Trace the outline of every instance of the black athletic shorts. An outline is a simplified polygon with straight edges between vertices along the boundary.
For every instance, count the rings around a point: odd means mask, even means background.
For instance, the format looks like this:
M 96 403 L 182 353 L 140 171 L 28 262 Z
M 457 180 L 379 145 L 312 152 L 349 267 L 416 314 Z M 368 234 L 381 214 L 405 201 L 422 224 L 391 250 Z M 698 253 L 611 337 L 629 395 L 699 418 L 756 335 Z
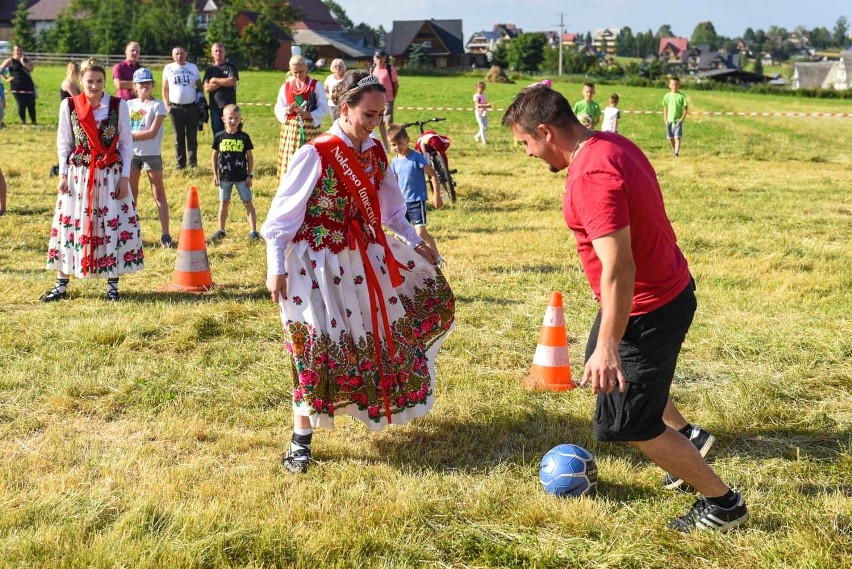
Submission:
M 630 317 L 624 336 L 619 346 L 622 369 L 626 379 L 626 388 L 623 394 L 617 388 L 610 394 L 599 392 L 594 419 L 595 438 L 600 441 L 618 441 L 622 442 L 651 440 L 662 434 L 666 428 L 662 419 L 681 346 L 692 322 L 697 305 L 693 280 L 677 297 L 662 307 L 650 313 Z M 596 347 L 601 317 L 599 312 L 590 333 L 585 356 L 587 362 Z

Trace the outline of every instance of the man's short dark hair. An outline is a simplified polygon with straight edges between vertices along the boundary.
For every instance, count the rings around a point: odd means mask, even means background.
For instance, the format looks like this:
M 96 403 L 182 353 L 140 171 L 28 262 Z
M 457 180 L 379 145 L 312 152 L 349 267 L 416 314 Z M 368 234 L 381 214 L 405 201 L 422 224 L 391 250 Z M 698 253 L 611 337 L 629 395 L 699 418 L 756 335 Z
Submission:
M 538 138 L 537 125 L 546 124 L 556 128 L 568 128 L 580 124 L 569 103 L 561 93 L 544 85 L 537 84 L 521 90 L 506 111 L 502 119 L 502 125 L 511 128 L 516 125 L 524 132 Z

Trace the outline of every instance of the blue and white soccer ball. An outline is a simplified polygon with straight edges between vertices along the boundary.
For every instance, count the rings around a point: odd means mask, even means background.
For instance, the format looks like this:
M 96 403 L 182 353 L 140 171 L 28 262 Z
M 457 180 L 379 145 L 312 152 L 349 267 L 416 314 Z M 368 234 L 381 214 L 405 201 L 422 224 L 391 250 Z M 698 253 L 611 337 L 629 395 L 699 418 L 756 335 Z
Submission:
M 571 444 L 563 444 L 555 447 L 546 453 L 542 459 L 540 466 L 539 476 L 542 486 L 547 493 L 559 496 L 572 496 L 576 497 L 594 494 L 597 482 L 597 467 L 593 456 L 586 450 L 579 446 Z

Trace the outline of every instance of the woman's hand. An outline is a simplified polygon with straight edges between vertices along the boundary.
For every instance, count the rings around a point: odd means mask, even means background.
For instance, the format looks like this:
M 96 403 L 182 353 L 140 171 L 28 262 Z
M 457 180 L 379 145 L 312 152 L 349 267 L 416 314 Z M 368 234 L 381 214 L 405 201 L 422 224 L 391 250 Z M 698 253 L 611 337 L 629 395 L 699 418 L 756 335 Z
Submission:
M 116 200 L 122 200 L 126 198 L 130 190 L 129 177 L 124 177 L 124 176 L 119 179 L 118 188 L 116 194 Z
M 71 195 L 68 187 L 67 175 L 62 174 L 60 177 L 58 184 L 58 191 L 63 194 Z
M 424 242 L 422 242 L 413 248 L 418 253 L 433 265 L 438 265 L 438 256 L 436 252 Z
M 280 306 L 280 300 L 286 298 L 287 292 L 286 276 L 282 274 L 283 275 L 269 275 L 267 278 L 266 285 L 268 290 L 271 294 L 271 299 L 275 304 Z

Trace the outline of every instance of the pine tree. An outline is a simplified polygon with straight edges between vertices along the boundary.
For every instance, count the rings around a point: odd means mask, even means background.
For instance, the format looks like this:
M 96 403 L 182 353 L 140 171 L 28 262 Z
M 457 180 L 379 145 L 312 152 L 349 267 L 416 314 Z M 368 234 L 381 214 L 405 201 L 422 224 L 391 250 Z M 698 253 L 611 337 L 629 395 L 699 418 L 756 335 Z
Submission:
M 256 22 L 245 27 L 243 31 L 242 47 L 251 65 L 255 67 L 264 68 L 269 68 L 275 59 L 276 52 L 280 46 L 279 40 L 273 34 L 271 29 L 272 21 L 264 15 L 260 14 Z
M 25 52 L 34 48 L 36 44 L 36 40 L 33 22 L 29 20 L 28 13 L 28 4 L 27 0 L 21 0 L 14 15 L 12 40 L 13 44 L 21 47 Z
M 244 63 L 246 59 L 251 59 L 253 56 L 247 56 L 247 49 L 246 40 L 241 38 L 237 30 L 236 19 L 237 14 L 235 10 L 228 5 L 224 5 L 217 11 L 215 16 L 210 21 L 207 32 L 207 41 L 208 47 L 215 43 L 221 43 L 224 47 L 228 60 L 237 65 Z

